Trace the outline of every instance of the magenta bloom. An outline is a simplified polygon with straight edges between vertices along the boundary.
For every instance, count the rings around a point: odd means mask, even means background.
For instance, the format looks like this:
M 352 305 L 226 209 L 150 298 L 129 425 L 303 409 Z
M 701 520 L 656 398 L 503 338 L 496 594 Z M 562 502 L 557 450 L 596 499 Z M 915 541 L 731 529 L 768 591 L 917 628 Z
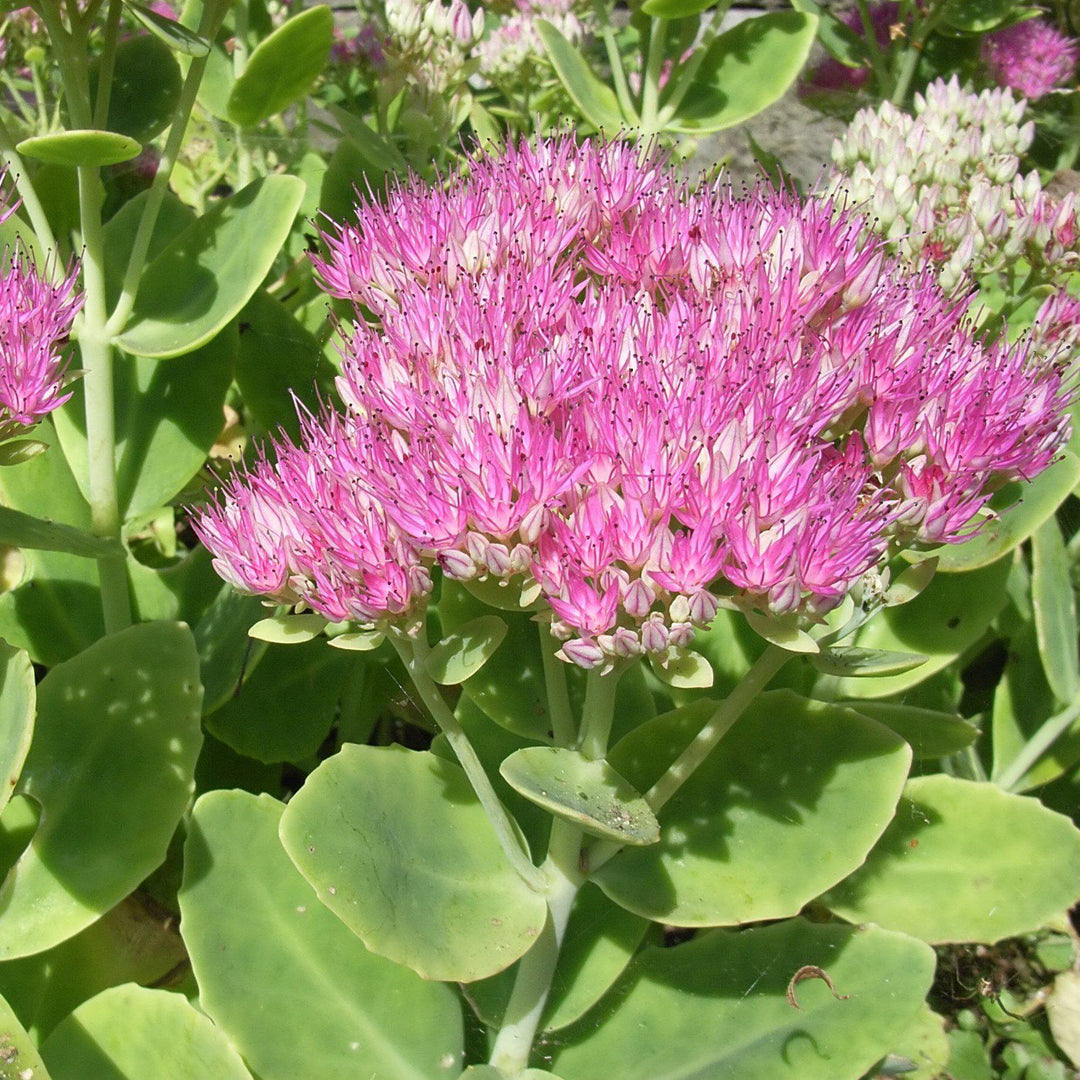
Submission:
M 1039 99 L 1056 87 L 1063 85 L 1073 74 L 1080 59 L 1080 42 L 1069 37 L 1049 22 L 1039 19 L 1030 19 L 987 34 L 982 43 L 981 56 L 989 75 L 998 85 L 1011 88 L 1031 100 Z
M 67 400 L 70 395 L 64 392 L 66 362 L 61 351 L 83 298 L 75 293 L 76 270 L 59 282 L 51 283 L 41 276 L 24 253 L 3 252 L 3 267 L 0 271 L 0 440 L 6 440 L 32 426 Z M 0 210 L 0 221 L 6 220 L 17 209 L 17 203 Z
M 195 524 L 223 576 L 242 590 L 282 603 L 302 602 L 331 619 L 375 624 L 413 618 L 423 609 L 435 566 L 458 580 L 494 577 L 546 606 L 565 658 L 583 666 L 686 644 L 722 605 L 816 621 L 898 546 L 959 541 L 995 486 L 1049 465 L 1069 433 L 1060 365 L 1032 362 L 1026 345 L 982 347 L 928 272 L 914 277 L 865 238 L 861 223 L 824 200 L 800 201 L 762 189 L 741 200 L 722 188 L 690 192 L 634 148 L 559 139 L 470 162 L 469 177 L 432 190 L 414 182 L 360 208 L 358 223 L 327 235 L 328 257 L 316 263 L 328 291 L 357 305 L 337 386 L 345 409 L 305 418 L 300 445 L 284 444 L 228 484 Z

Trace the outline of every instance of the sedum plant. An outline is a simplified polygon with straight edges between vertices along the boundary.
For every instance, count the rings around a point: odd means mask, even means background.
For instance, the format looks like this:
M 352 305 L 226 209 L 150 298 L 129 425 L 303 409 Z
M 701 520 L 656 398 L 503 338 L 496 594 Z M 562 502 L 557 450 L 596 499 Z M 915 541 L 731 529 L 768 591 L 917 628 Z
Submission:
M 912 274 L 866 239 L 862 224 L 825 200 L 686 189 L 636 148 L 558 139 L 471 161 L 468 177 L 434 191 L 414 182 L 358 207 L 355 223 L 330 229 L 317 270 L 326 290 L 355 310 L 342 340 L 341 404 L 302 415 L 298 439 L 279 439 L 198 512 L 195 526 L 227 582 L 284 610 L 251 630 L 258 639 L 326 644 L 344 652 L 392 649 L 437 735 L 429 750 L 347 745 L 317 766 L 287 806 L 208 794 L 194 809 L 181 922 L 204 1004 L 265 1077 L 292 1075 L 297 1057 L 264 1057 L 256 977 L 230 967 L 210 880 L 224 881 L 240 834 L 258 834 L 274 865 L 296 867 L 271 918 L 289 920 L 283 954 L 304 949 L 314 896 L 403 980 L 407 967 L 432 984 L 457 982 L 487 1037 L 464 1051 L 451 1025 L 439 1029 L 445 1062 L 416 1075 L 486 1077 L 861 1076 L 920 1024 L 934 961 L 924 942 L 989 940 L 1035 927 L 1074 899 L 1080 834 L 1036 802 L 941 774 L 907 780 L 911 748 L 873 714 L 766 688 L 793 661 L 848 678 L 909 670 L 925 658 L 850 647 L 846 640 L 878 612 L 912 601 L 934 573 L 932 560 L 899 573 L 898 555 L 965 542 L 977 513 L 999 486 L 1047 468 L 1067 440 L 1069 391 L 1059 364 L 1034 357 L 1028 344 L 982 343 L 928 273 Z M 978 849 L 962 804 L 1043 841 L 1020 889 L 995 870 L 964 887 L 951 874 Z M 745 620 L 759 642 L 719 699 L 703 693 L 720 678 L 694 643 Z M 715 928 L 676 948 L 657 948 L 654 926 Z M 357 1067 L 382 1073 L 385 1046 L 360 1040 Z M 818 1053 L 788 1057 L 783 1048 L 807 1031 Z M 412 1056 L 436 1040 L 430 1032 L 394 1043 Z

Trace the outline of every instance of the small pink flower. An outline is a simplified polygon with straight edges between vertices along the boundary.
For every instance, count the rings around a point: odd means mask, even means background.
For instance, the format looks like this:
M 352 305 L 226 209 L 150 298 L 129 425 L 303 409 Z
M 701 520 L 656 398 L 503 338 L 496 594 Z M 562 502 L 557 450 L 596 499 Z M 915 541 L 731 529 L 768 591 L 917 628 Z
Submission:
M 1042 19 L 1029 19 L 987 34 L 983 39 L 980 54 L 990 76 L 998 85 L 1011 88 L 1031 100 L 1037 100 L 1070 79 L 1080 58 L 1080 42 L 1069 37 L 1052 24 Z

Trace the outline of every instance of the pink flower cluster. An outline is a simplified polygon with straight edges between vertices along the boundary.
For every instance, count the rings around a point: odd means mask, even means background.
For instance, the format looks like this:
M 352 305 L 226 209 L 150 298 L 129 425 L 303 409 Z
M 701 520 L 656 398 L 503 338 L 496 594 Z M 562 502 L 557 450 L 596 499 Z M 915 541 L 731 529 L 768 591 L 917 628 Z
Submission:
M 987 34 L 982 43 L 981 56 L 990 76 L 998 85 L 1011 88 L 1030 100 L 1037 100 L 1064 83 L 1072 76 L 1080 59 L 1080 42 L 1069 37 L 1051 23 L 1041 19 L 1029 19 Z
M 18 251 L 5 251 L 0 266 L 0 441 L 8 439 L 32 426 L 67 400 L 70 394 L 64 392 L 66 367 L 61 347 L 70 332 L 73 320 L 82 302 L 81 296 L 75 293 L 76 270 L 59 282 L 51 283 L 40 275 L 26 256 Z M 0 223 L 7 220 L 17 209 L 17 204 L 0 208 Z
M 1060 370 L 1031 364 L 1025 346 L 980 346 L 929 274 L 911 275 L 864 237 L 863 224 L 822 199 L 806 203 L 763 189 L 737 200 L 724 188 L 689 191 L 633 146 L 574 143 L 564 138 L 469 162 L 468 177 L 434 190 L 413 182 L 359 208 L 358 223 L 332 231 L 318 269 L 330 294 L 354 302 L 357 322 L 345 337 L 339 390 L 345 409 L 306 417 L 299 446 L 281 442 L 199 513 L 196 526 L 222 575 L 239 589 L 282 603 L 302 603 L 332 619 L 376 623 L 416 616 L 431 588 L 431 567 L 459 580 L 490 578 L 522 588 L 524 601 L 546 602 L 563 657 L 584 667 L 686 644 L 723 604 L 780 616 L 819 619 L 896 545 L 958 541 L 995 485 L 1045 468 L 1069 433 Z

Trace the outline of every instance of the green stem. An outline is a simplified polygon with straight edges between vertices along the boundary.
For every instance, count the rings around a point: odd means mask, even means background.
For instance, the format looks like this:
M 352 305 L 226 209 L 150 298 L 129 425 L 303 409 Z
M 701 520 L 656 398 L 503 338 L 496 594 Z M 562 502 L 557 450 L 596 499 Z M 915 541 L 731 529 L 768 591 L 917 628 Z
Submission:
M 493 827 L 501 847 L 522 879 L 537 892 L 545 891 L 548 879 L 533 863 L 519 841 L 517 833 L 467 735 L 428 673 L 425 661 L 429 650 L 424 629 L 420 628 L 414 635 L 397 629 L 388 631 L 388 637 L 396 650 L 433 719 L 446 738 L 468 778 Z
M 9 96 L 10 100 L 15 106 L 24 121 L 32 131 L 40 127 L 39 115 L 41 107 L 40 98 L 37 99 L 39 114 L 36 115 L 24 96 L 18 88 L 7 71 L 0 70 L 0 78 Z
M 106 332 L 106 303 L 102 209 L 104 193 L 97 167 L 82 166 L 77 169 L 80 222 L 83 241 L 82 274 L 85 301 L 76 327 L 83 368 L 91 529 L 98 536 L 120 539 L 121 525 L 115 468 L 115 403 L 113 379 L 113 350 Z M 75 125 L 91 127 L 87 41 L 84 28 L 75 25 L 76 37 L 64 33 L 57 6 L 44 2 L 41 9 L 59 60 L 68 107 Z M 98 558 L 100 587 L 106 633 L 112 633 L 131 624 L 131 608 L 125 558 L 122 548 L 118 554 Z
M 547 884 L 545 891 L 549 915 L 542 935 L 520 962 L 502 1024 L 494 1042 L 490 1063 L 508 1077 L 517 1077 L 526 1068 L 545 1005 L 548 998 L 567 924 L 574 901 L 584 881 L 581 863 L 583 831 L 557 817 L 552 824 L 547 857 L 542 868 Z M 615 691 L 621 671 L 617 668 L 603 675 L 596 669 L 589 672 L 581 722 L 583 744 L 589 745 L 595 757 L 603 757 L 607 750 L 607 739 L 612 727 Z
M 30 224 L 40 244 L 49 252 L 55 252 L 56 256 L 50 272 L 55 276 L 62 276 L 63 270 L 60 264 L 57 242 L 36 191 L 17 152 L 8 128 L 0 115 L 0 156 L 12 177 L 23 206 L 29 218 Z
M 624 67 L 611 26 L 606 23 L 602 32 L 602 39 L 604 43 L 612 76 L 617 99 L 621 109 L 628 123 L 637 123 L 638 117 L 627 81 Z
M 997 785 L 1009 791 L 1015 790 L 1025 776 L 1050 749 L 1061 736 L 1066 733 L 1080 716 L 1080 701 L 1062 712 L 1048 719 L 1028 741 L 1013 760 L 994 780 Z
M 122 0 L 110 0 L 103 48 L 100 63 L 94 107 L 93 126 L 102 130 L 107 127 L 115 62 L 117 49 L 122 8 Z
M 720 704 L 702 729 L 675 761 L 644 796 L 654 811 L 658 812 L 676 793 L 708 756 L 743 713 L 793 654 L 776 646 L 769 645 L 727 697 Z M 613 841 L 604 841 L 593 844 L 588 850 L 587 873 L 593 873 L 618 853 L 624 846 Z
M 163 153 L 143 207 L 124 275 L 119 297 L 106 325 L 106 333 L 110 338 L 118 336 L 124 329 L 132 313 L 156 224 L 169 184 L 172 173 L 181 151 L 188 124 L 208 60 L 208 56 L 192 58 L 176 107 Z M 199 29 L 200 35 L 213 39 L 225 14 L 226 5 L 220 2 L 206 3 Z
M 557 818 L 553 823 L 548 856 L 543 868 L 547 878 L 548 919 L 542 934 L 520 962 L 501 1026 L 492 1048 L 490 1063 L 507 1077 L 518 1077 L 527 1066 L 543 1011 L 548 998 L 573 903 L 584 880 L 578 867 L 582 834 L 580 830 Z
M 929 10 L 923 20 L 915 26 L 911 40 L 903 54 L 900 68 L 896 83 L 890 96 L 890 102 L 897 107 L 902 107 L 908 93 L 925 43 L 935 28 L 944 9 L 943 0 L 938 0 L 937 4 Z
M 556 745 L 562 747 L 571 747 L 577 738 L 576 727 L 569 697 L 566 675 L 566 665 L 555 656 L 560 643 L 550 634 L 550 624 L 541 621 L 538 626 L 547 700 L 553 738 Z
M 641 107 L 641 124 L 645 134 L 653 135 L 660 129 L 657 124 L 660 77 L 663 65 L 668 24 L 667 19 L 651 18 L 647 59 L 642 88 Z
M 239 0 L 235 8 L 235 27 L 233 59 L 233 72 L 234 80 L 239 80 L 245 69 L 248 57 L 249 9 L 249 0 Z M 238 175 L 237 180 L 238 188 L 242 189 L 250 183 L 253 177 L 251 151 L 246 142 L 243 127 L 239 125 L 233 125 L 237 151 Z
M 579 748 L 583 756 L 590 760 L 600 760 L 605 756 L 612 727 L 616 692 L 621 669 L 617 668 L 604 674 L 595 668 L 588 672 Z
M 887 72 L 884 55 L 877 40 L 877 36 L 870 10 L 868 0 L 858 0 L 858 7 L 863 29 L 863 35 L 865 40 L 876 82 L 880 92 L 885 92 L 887 85 Z

